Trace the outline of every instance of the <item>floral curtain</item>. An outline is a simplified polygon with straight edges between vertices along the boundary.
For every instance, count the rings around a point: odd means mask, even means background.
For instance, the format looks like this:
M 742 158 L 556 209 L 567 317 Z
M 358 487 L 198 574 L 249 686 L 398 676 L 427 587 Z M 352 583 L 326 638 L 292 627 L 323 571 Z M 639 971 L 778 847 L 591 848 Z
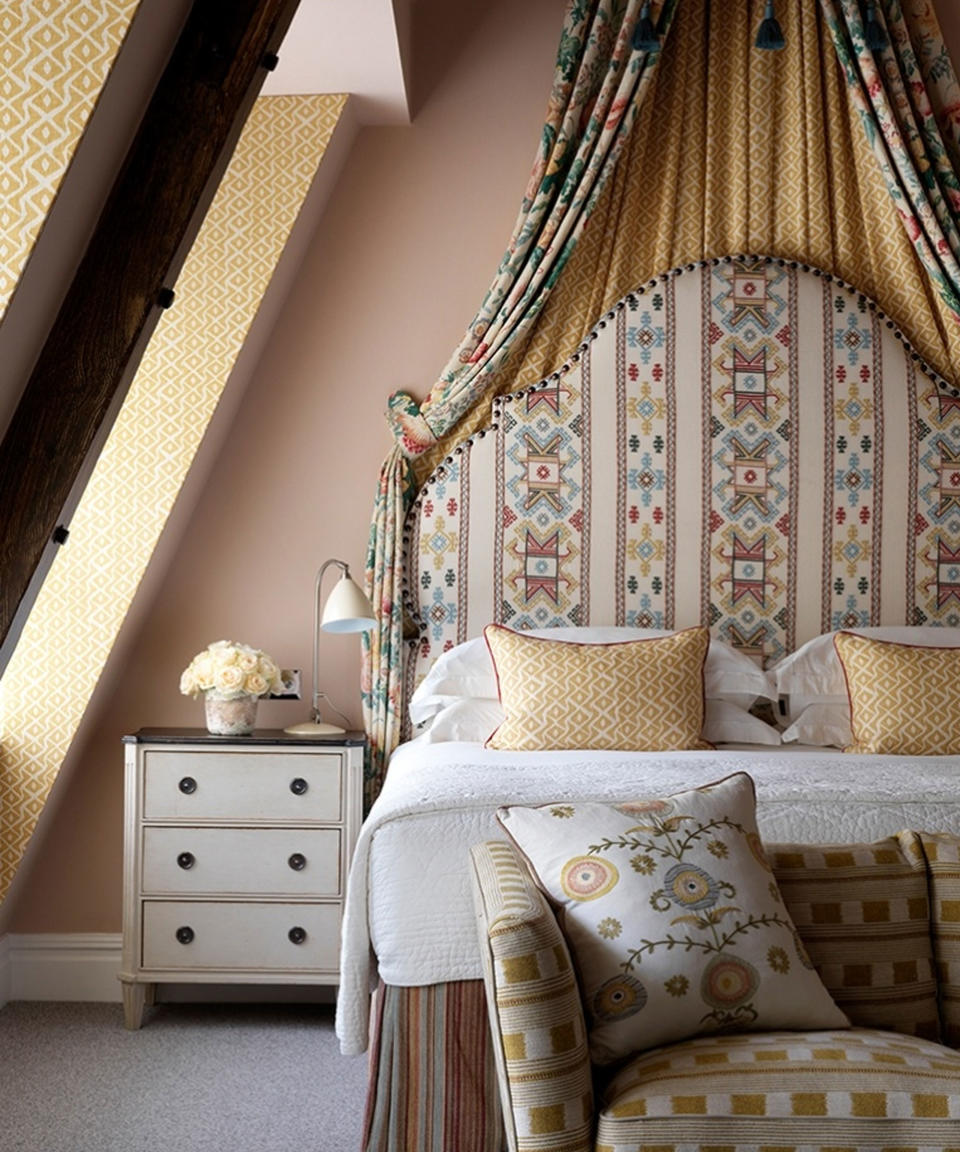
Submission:
M 417 464 L 491 392 L 510 353 L 531 328 L 574 249 L 616 163 L 650 87 L 660 53 L 634 47 L 634 33 L 641 15 L 642 0 L 570 0 L 562 29 L 553 86 L 539 148 L 510 243 L 479 310 L 437 383 L 421 404 L 404 391 L 390 397 L 387 413 L 397 440 L 381 471 L 368 547 L 367 587 L 379 616 L 379 626 L 365 636 L 362 690 L 365 723 L 370 742 L 367 790 L 368 805 L 378 792 L 387 758 L 399 737 L 403 639 L 401 592 L 402 524 L 420 473 Z M 661 0 L 651 6 L 661 41 L 667 37 L 678 0 Z
M 885 27 L 886 48 L 869 49 L 859 0 L 821 0 L 821 7 L 847 82 L 851 101 L 858 113 L 888 190 L 920 260 L 956 321 L 960 322 L 960 144 L 960 89 L 930 0 L 878 0 L 874 15 Z

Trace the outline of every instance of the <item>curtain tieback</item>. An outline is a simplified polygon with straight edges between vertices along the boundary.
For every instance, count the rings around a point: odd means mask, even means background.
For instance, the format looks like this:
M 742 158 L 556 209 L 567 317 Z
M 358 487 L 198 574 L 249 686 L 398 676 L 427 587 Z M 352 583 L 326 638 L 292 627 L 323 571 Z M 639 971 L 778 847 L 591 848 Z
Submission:
M 404 455 L 409 458 L 415 458 L 426 452 L 437 443 L 437 439 L 415 399 L 406 391 L 398 391 L 389 396 L 386 416 L 395 438 Z

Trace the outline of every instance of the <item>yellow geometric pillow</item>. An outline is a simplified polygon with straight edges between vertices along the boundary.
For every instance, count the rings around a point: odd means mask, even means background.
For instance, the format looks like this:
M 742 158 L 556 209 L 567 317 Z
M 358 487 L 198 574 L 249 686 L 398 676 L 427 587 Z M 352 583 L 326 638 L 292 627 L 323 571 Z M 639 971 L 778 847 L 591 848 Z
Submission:
M 507 718 L 486 742 L 487 748 L 519 750 L 586 749 L 671 750 L 712 748 L 701 736 L 704 713 L 703 669 L 709 643 L 708 631 L 700 626 L 665 637 L 610 644 L 587 644 L 537 638 L 496 625 L 488 625 L 484 632 L 496 672 L 501 703 Z
M 877 754 L 928 755 L 960 754 L 960 648 L 931 648 L 881 641 L 842 631 L 835 636 L 834 643 L 845 673 L 850 704 L 853 741 L 844 751 Z

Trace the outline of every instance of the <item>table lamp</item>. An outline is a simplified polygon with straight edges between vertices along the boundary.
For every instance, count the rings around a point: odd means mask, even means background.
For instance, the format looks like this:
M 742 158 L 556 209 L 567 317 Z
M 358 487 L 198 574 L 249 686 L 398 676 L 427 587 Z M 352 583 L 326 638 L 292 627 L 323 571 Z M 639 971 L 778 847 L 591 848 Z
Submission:
M 346 729 L 322 720 L 319 704 L 321 698 L 329 700 L 325 693 L 318 691 L 319 673 L 318 655 L 320 630 L 335 633 L 361 632 L 371 629 L 376 622 L 371 604 L 366 595 L 350 576 L 348 564 L 336 559 L 329 559 L 321 567 L 316 575 L 314 603 L 312 719 L 284 729 L 285 733 L 298 736 L 339 735 Z M 330 566 L 337 566 L 342 574 L 326 601 L 321 614 L 320 601 L 323 575 Z

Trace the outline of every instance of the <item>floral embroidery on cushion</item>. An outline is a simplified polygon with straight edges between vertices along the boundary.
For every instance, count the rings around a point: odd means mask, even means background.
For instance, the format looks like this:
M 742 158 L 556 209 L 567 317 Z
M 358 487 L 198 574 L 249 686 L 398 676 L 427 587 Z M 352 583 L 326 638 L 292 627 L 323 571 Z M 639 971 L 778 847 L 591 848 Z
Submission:
M 618 870 L 607 861 L 587 856 L 578 856 L 568 862 L 563 870 L 561 881 L 564 892 L 573 899 L 582 901 L 596 899 L 604 895 L 615 886 L 619 878 Z
M 695 910 L 707 909 L 716 904 L 719 898 L 721 885 L 702 868 L 691 864 L 676 864 L 665 875 L 665 888 L 657 891 L 651 897 L 651 904 L 655 907 L 660 907 L 654 900 L 663 895 L 669 903 Z M 724 885 L 730 897 L 734 896 L 735 892 L 731 885 Z
M 642 815 L 649 814 L 660 817 L 666 816 L 673 812 L 674 806 L 672 801 L 665 799 L 653 799 L 622 803 L 615 806 L 617 811 L 627 815 Z
M 785 974 L 789 971 L 791 962 L 789 956 L 785 950 L 778 946 L 772 946 L 768 949 L 767 956 L 767 961 L 771 969 L 778 973 Z
M 717 955 L 708 962 L 701 979 L 700 995 L 715 1011 L 702 1017 L 703 1022 L 711 1022 L 721 1026 L 728 1026 L 735 1023 L 754 1022 L 759 1014 L 750 1002 L 760 987 L 760 977 L 755 967 L 739 957 L 732 955 Z
M 599 1020 L 609 1020 L 622 1018 L 640 1012 L 647 1002 L 647 993 L 642 983 L 633 977 L 625 975 L 615 977 L 604 983 L 597 991 L 593 999 L 592 1010 L 594 1017 Z
M 597 926 L 598 935 L 606 939 L 612 940 L 617 938 L 622 933 L 622 925 L 620 921 L 613 917 L 606 917 L 599 922 Z

